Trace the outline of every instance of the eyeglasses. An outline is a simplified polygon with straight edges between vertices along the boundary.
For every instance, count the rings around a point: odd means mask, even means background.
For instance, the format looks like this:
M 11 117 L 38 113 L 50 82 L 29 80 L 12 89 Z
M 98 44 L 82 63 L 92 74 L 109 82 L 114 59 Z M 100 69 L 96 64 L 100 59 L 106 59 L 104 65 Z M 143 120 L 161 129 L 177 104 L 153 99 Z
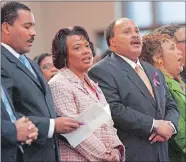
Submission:
M 186 43 L 186 40 L 183 40 L 175 42 L 178 44 L 179 43 Z
M 41 69 L 47 69 L 48 70 L 54 67 L 55 66 L 49 63 L 45 64 Z

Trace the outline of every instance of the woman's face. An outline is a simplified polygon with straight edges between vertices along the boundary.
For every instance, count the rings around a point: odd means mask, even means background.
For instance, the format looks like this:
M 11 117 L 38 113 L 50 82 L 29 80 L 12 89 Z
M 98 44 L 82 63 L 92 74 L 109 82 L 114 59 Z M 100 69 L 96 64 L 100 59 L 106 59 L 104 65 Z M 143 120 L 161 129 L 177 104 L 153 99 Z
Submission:
M 163 64 L 164 68 L 171 76 L 176 77 L 183 69 L 183 58 L 181 54 L 181 51 L 176 48 L 176 44 L 171 40 L 167 40 L 166 42 L 162 42 L 161 44 L 163 51 Z
M 90 67 L 92 66 L 93 62 L 92 50 L 91 49 L 89 45 L 89 42 L 81 35 L 73 35 L 71 36 L 67 36 L 67 50 L 68 54 L 67 63 L 68 68 L 77 73 L 78 72 L 87 72 Z

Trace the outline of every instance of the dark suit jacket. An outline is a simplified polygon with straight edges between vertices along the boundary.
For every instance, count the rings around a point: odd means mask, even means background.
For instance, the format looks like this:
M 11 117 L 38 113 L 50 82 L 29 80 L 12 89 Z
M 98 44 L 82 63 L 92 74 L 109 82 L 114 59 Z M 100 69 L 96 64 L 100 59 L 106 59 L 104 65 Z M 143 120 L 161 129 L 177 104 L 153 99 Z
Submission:
M 172 122 L 177 129 L 179 114 L 175 103 L 169 96 L 165 80 L 161 72 L 156 69 L 149 64 L 144 62 L 140 62 L 149 78 L 153 88 L 155 96 L 155 100 L 153 99 L 145 85 L 141 79 L 132 67 L 125 61 L 120 57 L 114 53 L 97 63 L 89 72 L 89 77 L 98 83 L 104 94 L 110 106 L 114 124 L 118 131 L 118 135 L 126 148 L 126 160 L 132 162 L 136 161 L 140 162 L 149 161 L 168 161 L 168 151 L 167 142 L 161 143 L 150 144 L 150 141 L 148 139 L 150 135 L 150 131 L 152 127 L 153 119 L 163 119 L 172 121 Z M 153 83 L 153 75 L 157 72 L 156 80 L 159 80 L 160 85 L 155 86 Z
M 31 65 L 36 74 L 39 79 L 35 78 L 31 72 L 12 54 L 5 48 L 1 45 L 1 76 L 9 93 L 12 98 L 13 102 L 16 112 L 18 112 L 25 115 L 25 116 L 29 116 L 30 120 L 38 127 L 39 133 L 39 139 L 35 142 L 33 142 L 31 146 L 27 145 L 24 146 L 24 157 L 25 161 L 55 161 L 58 157 L 56 149 L 56 144 L 55 137 L 47 138 L 49 129 L 49 118 L 55 118 L 56 114 L 54 110 L 53 100 L 49 86 L 47 82 L 44 78 L 38 65 L 34 62 L 30 60 Z
M 1 99 L 1 161 L 4 162 L 16 162 L 17 154 L 17 149 L 20 149 L 17 146 L 18 143 L 17 138 L 17 133 L 15 124 L 11 122 L 10 118 L 7 112 L 4 104 Z M 17 116 L 16 115 L 12 102 L 7 93 L 5 89 L 4 90 L 6 95 L 9 101 L 11 107 L 15 116 Z

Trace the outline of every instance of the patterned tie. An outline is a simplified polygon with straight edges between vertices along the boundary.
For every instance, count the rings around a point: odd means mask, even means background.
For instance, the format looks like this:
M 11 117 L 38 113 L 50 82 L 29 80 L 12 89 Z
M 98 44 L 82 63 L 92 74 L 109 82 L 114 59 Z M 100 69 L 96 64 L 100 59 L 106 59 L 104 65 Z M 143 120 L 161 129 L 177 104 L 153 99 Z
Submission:
M 9 115 L 10 118 L 13 123 L 16 121 L 16 118 L 13 112 L 7 97 L 1 85 L 1 98 L 5 106 L 6 110 Z
M 28 60 L 25 56 L 26 55 L 21 55 L 20 54 L 19 59 L 30 71 L 35 77 L 36 79 L 37 77 L 37 76 L 33 69 L 32 68 L 29 61 Z
M 154 93 L 150 82 L 146 74 L 142 68 L 138 65 L 136 65 L 135 70 L 142 80 L 146 86 L 153 98 L 154 98 Z

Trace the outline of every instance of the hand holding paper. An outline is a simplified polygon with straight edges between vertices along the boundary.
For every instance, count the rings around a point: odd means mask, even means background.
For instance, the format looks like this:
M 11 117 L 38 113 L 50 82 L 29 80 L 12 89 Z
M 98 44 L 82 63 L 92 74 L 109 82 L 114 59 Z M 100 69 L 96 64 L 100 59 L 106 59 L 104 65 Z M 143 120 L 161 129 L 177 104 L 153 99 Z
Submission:
M 87 138 L 91 135 L 91 133 L 102 125 L 106 123 L 110 120 L 111 120 L 111 115 L 109 105 L 107 105 L 104 107 L 96 103 L 93 105 L 92 105 L 86 109 L 79 115 L 74 118 L 74 120 L 77 120 L 84 123 L 84 125 L 82 125 L 76 130 L 70 133 L 66 134 L 62 134 L 68 141 L 71 145 L 71 146 L 75 147 L 78 145 Z
M 79 128 L 80 126 L 81 124 L 82 126 L 82 122 L 80 122 L 71 118 L 63 117 L 59 117 L 55 119 L 55 131 L 58 133 L 68 133 L 73 131 Z

